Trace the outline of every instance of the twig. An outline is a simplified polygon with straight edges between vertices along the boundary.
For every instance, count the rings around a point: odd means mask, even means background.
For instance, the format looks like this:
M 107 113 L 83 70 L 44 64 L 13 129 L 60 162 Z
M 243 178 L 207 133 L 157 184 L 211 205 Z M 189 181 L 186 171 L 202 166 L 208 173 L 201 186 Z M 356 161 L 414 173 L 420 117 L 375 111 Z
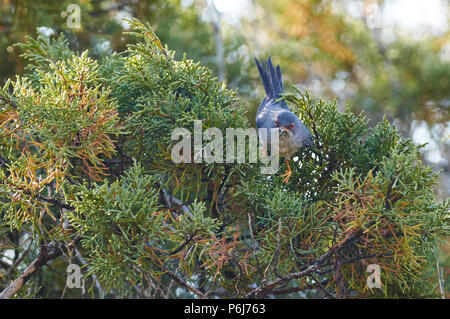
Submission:
M 104 299 L 104 292 L 98 279 L 96 275 L 94 274 L 91 275 L 94 281 L 100 297 L 100 299 Z M 77 257 L 84 266 L 85 264 L 88 270 L 89 270 L 90 267 L 77 248 L 75 246 L 74 250 L 76 254 Z
M 336 283 L 337 289 L 336 296 L 339 300 L 345 298 L 346 294 L 346 289 L 343 277 L 341 273 L 340 264 L 340 254 L 336 252 L 334 263 L 335 267 L 334 272 L 334 278 Z
M 270 292 L 271 295 L 273 295 L 288 294 L 305 290 L 316 289 L 314 288 L 319 287 L 321 290 L 324 289 L 323 291 L 331 298 L 336 298 L 333 294 L 327 291 L 323 285 L 327 283 L 327 279 L 321 282 L 316 280 L 316 284 L 315 285 L 309 284 L 305 284 L 304 286 L 300 286 L 282 289 L 275 289 Z
M 166 270 L 166 274 L 170 276 L 176 282 L 190 291 L 202 299 L 207 299 L 206 295 L 202 293 L 199 289 L 196 288 L 192 285 L 186 282 L 179 277 L 174 273 L 168 270 Z
M 281 218 L 278 219 L 277 241 L 277 248 L 271 260 L 267 266 L 264 272 L 264 276 L 261 285 L 263 286 L 265 283 L 268 277 L 270 277 L 273 273 L 277 274 L 277 266 L 279 261 L 279 257 L 281 249 L 281 228 L 282 230 Z
M 20 276 L 7 287 L 0 293 L 0 299 L 5 299 L 13 297 L 17 292 L 31 277 L 31 276 L 49 261 L 57 258 L 69 250 L 74 248 L 76 244 L 80 241 L 81 237 L 76 237 L 69 246 L 58 244 L 53 244 L 45 245 L 41 246 L 40 251 L 36 259 L 22 272 Z
M 438 279 L 440 291 L 443 300 L 444 299 L 445 299 L 444 283 L 442 270 L 440 269 L 439 262 L 435 249 L 432 250 L 432 251 L 436 261 L 436 266 Z
M 51 271 L 59 276 L 63 278 L 66 278 L 66 274 L 64 274 L 59 271 L 55 269 L 47 263 L 45 263 L 44 266 L 48 267 L 50 270 Z
M 74 211 L 74 207 L 61 201 L 54 198 L 50 198 L 42 196 L 43 195 L 38 195 L 36 198 L 43 201 L 53 204 L 59 207 L 60 208 L 66 209 L 70 211 Z
M 0 96 L 0 100 L 1 100 L 5 103 L 10 105 L 11 106 L 15 109 L 17 110 L 18 107 L 16 103 L 10 99 L 8 99 L 8 100 L 3 97 Z
M 280 285 L 293 279 L 296 279 L 304 277 L 314 272 L 324 265 L 325 261 L 339 250 L 355 242 L 360 237 L 362 233 L 358 232 L 350 236 L 346 241 L 339 245 L 332 246 L 328 251 L 318 258 L 315 262 L 308 266 L 305 270 L 298 272 L 289 274 L 281 278 L 276 279 L 266 284 L 263 284 L 247 293 L 246 298 L 257 298 L 263 295 L 268 294 L 276 287 Z
M 323 261 L 331 255 L 333 251 L 331 249 L 321 257 L 314 263 L 308 267 L 303 271 L 289 274 L 289 275 L 282 277 L 284 278 L 279 278 L 266 284 L 254 289 L 248 293 L 245 297 L 250 298 L 254 297 L 256 298 L 264 294 L 268 294 L 277 286 L 289 280 L 301 278 L 313 272 L 321 267 Z
M 6 166 L 6 165 L 10 166 L 11 164 L 11 163 L 0 155 L 0 166 Z
M 251 214 L 252 213 L 248 212 L 248 223 L 250 232 L 251 244 L 251 248 L 252 250 L 256 250 L 258 246 L 253 233 L 253 228 L 252 223 Z M 264 276 L 262 271 L 261 266 L 259 262 L 258 254 L 254 254 L 254 258 L 255 256 L 257 270 L 260 276 L 262 277 Z
M 337 297 L 326 289 L 320 281 L 318 280 L 316 276 L 312 275 L 310 276 L 316 281 L 316 285 L 315 286 L 317 287 L 323 292 L 330 298 L 333 299 L 337 299 Z
M 180 200 L 174 197 L 170 194 L 169 194 L 167 190 L 163 189 L 162 188 L 162 192 L 164 200 L 166 204 L 167 208 L 172 209 L 176 209 L 181 208 L 183 212 L 184 213 L 189 215 L 192 216 L 192 213 L 187 206 L 187 205 Z M 177 205 L 178 207 L 173 208 L 173 204 Z
M 31 241 L 29 245 L 17 259 L 14 263 L 8 270 L 5 275 L 5 277 L 9 279 L 9 278 L 13 271 L 20 263 L 29 252 L 31 247 L 32 247 L 33 243 L 34 242 L 33 237 L 28 237 L 32 240 Z

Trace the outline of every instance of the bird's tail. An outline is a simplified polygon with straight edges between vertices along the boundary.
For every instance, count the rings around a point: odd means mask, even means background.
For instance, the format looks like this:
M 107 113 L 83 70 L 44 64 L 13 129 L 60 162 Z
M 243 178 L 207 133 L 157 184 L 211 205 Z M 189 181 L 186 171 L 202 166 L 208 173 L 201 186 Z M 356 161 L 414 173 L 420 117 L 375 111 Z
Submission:
M 267 70 L 255 57 L 255 60 L 260 76 L 263 85 L 266 93 L 267 100 L 275 100 L 280 98 L 282 93 L 284 93 L 282 83 L 281 70 L 279 64 L 275 69 L 273 65 L 269 56 L 267 63 Z

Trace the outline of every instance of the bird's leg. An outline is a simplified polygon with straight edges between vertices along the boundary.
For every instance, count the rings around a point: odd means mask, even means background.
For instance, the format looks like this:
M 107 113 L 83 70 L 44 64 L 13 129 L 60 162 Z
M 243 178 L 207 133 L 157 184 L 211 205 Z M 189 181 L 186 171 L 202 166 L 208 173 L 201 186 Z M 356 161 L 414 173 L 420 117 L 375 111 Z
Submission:
M 281 176 L 284 177 L 284 183 L 287 184 L 292 174 L 292 171 L 289 164 L 289 159 L 286 159 L 287 168 L 289 168 L 284 172 L 286 173 Z
M 266 156 L 267 156 L 267 150 L 265 146 L 261 146 L 261 155 Z

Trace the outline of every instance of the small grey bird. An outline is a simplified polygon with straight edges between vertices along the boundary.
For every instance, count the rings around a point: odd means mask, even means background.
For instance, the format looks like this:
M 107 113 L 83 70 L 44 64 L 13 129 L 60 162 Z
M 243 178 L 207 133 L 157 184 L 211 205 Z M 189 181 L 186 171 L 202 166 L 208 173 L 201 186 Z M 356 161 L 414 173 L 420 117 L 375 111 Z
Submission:
M 267 63 L 267 69 L 255 58 L 256 63 L 266 95 L 257 111 L 256 120 L 256 124 L 257 128 L 268 128 L 267 139 L 270 140 L 270 129 L 275 128 L 279 128 L 279 155 L 286 158 L 287 169 L 284 175 L 284 183 L 287 183 L 292 173 L 289 163 L 289 158 L 303 146 L 309 147 L 313 145 L 313 137 L 309 130 L 295 114 L 289 110 L 288 106 L 284 100 L 277 101 L 284 92 L 282 83 L 281 70 L 279 64 L 275 70 L 270 57 Z M 262 145 L 267 145 L 264 140 Z

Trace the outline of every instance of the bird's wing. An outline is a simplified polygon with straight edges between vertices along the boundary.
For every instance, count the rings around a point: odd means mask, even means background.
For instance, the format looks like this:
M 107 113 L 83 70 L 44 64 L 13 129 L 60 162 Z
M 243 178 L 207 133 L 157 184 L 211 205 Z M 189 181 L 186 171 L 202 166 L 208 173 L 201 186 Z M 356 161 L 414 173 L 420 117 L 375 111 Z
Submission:
M 273 122 L 273 115 L 269 108 L 264 108 L 257 114 L 256 119 L 256 124 L 257 128 L 270 128 L 274 125 Z
M 265 96 L 259 107 L 258 108 L 256 115 L 257 113 L 257 117 L 260 113 L 266 106 L 268 102 L 267 98 Z
M 267 129 L 265 133 L 266 134 L 260 134 L 259 130 L 258 132 L 259 142 L 259 145 L 266 156 L 268 153 L 268 141 L 271 141 L 271 131 L 270 129 L 274 127 L 273 114 L 269 108 L 263 108 L 263 110 L 257 115 L 256 120 L 256 125 L 258 129 L 262 128 L 266 128 Z
M 257 114 L 256 119 L 256 124 L 257 128 L 275 128 L 275 121 L 280 113 L 286 112 L 286 110 L 277 104 L 267 107 L 264 108 Z

